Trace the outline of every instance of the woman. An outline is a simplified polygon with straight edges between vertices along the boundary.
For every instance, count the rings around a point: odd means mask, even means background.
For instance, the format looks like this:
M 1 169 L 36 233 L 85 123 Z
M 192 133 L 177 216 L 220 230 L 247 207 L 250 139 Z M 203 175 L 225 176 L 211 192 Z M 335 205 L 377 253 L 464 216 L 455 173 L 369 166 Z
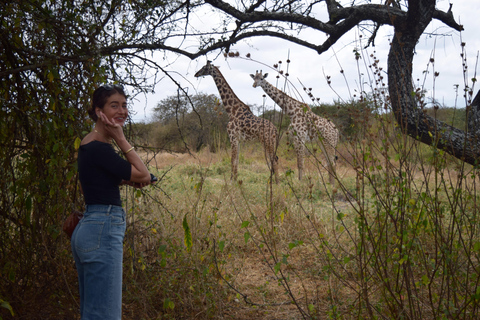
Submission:
M 71 245 L 77 269 L 79 282 L 81 320 L 99 319 L 121 319 L 122 293 L 122 275 L 123 241 L 126 227 L 125 212 L 122 207 L 119 185 L 125 183 L 140 187 L 150 184 L 151 177 L 144 163 L 124 136 L 123 127 L 128 115 L 126 94 L 121 86 L 104 85 L 94 91 L 92 101 L 92 106 L 88 111 L 90 116 L 95 122 L 95 128 L 82 140 L 78 154 L 78 171 L 86 206 L 84 217 L 77 226 L 72 236 Z M 122 158 L 113 148 L 111 141 L 116 142 L 126 159 Z

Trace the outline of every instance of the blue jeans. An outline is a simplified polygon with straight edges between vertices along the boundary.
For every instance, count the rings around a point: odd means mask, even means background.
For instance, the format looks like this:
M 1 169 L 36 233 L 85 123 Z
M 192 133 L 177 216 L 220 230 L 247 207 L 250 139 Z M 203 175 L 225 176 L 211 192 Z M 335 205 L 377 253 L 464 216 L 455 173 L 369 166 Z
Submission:
M 71 246 L 78 274 L 80 299 L 80 311 L 82 320 L 106 319 L 121 319 L 122 296 L 123 241 L 126 228 L 125 212 L 122 207 L 111 205 L 87 205 L 84 215 L 77 226 L 72 236 Z

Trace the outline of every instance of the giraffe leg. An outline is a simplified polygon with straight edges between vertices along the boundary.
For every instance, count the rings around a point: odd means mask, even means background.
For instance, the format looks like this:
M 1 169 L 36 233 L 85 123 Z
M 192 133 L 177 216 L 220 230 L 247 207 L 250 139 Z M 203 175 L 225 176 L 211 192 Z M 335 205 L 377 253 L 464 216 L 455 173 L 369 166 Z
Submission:
M 328 164 L 329 172 L 329 176 L 330 184 L 331 184 L 333 188 L 335 185 L 336 165 L 336 160 L 335 149 L 333 148 L 330 149 L 331 153 L 326 157 L 328 157 L 329 165 Z
M 335 185 L 336 167 L 336 162 L 337 158 L 336 153 L 336 149 L 333 147 L 331 147 L 330 160 L 331 158 L 331 173 L 330 178 L 332 186 L 333 188 Z
M 231 164 L 232 168 L 231 175 L 231 180 L 236 181 L 237 179 L 237 175 L 239 159 L 239 144 L 238 140 L 232 138 L 231 143 Z
M 297 136 L 294 137 L 294 142 L 295 150 L 297 157 L 297 163 L 299 178 L 299 180 L 302 180 L 303 176 L 304 162 L 304 145 L 302 140 Z
M 326 142 L 325 141 L 321 141 L 321 148 L 325 156 L 327 163 L 327 168 L 329 175 L 329 182 L 334 188 L 335 184 L 335 178 L 336 158 L 336 150 Z M 324 143 L 326 144 L 328 145 L 324 145 Z

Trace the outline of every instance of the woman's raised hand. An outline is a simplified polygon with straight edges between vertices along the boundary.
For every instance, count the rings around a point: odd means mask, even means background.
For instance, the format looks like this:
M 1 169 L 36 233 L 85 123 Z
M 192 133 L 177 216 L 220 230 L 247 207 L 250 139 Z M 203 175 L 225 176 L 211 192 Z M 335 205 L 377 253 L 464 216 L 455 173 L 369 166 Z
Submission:
M 125 139 L 123 128 L 120 124 L 116 123 L 112 120 L 109 120 L 106 115 L 102 112 L 100 110 L 100 118 L 104 125 L 105 133 L 109 135 L 111 137 L 118 143 L 119 139 Z

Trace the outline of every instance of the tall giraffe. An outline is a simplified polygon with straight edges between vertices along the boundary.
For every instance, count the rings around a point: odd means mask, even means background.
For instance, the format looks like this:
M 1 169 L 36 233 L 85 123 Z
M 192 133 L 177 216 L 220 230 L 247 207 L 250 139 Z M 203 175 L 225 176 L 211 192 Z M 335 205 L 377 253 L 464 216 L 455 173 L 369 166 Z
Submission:
M 257 71 L 255 75 L 251 74 L 251 76 L 254 81 L 253 88 L 260 86 L 286 113 L 291 118 L 291 123 L 288 129 L 290 135 L 293 139 L 294 146 L 297 157 L 297 163 L 299 174 L 299 180 L 302 180 L 304 165 L 305 143 L 308 138 L 313 139 L 318 137 L 320 141 L 320 146 L 326 157 L 329 170 L 330 182 L 333 186 L 335 182 L 335 171 L 336 151 L 339 135 L 338 130 L 332 122 L 315 114 L 307 104 L 294 99 L 283 92 L 265 80 L 268 73 L 263 74 Z
M 275 180 L 278 184 L 278 158 L 275 154 L 278 140 L 278 132 L 276 127 L 268 120 L 255 116 L 247 105 L 240 100 L 233 91 L 217 67 L 215 67 L 209 60 L 206 65 L 196 72 L 195 77 L 199 77 L 208 75 L 212 76 L 222 99 L 225 109 L 229 116 L 229 121 L 227 125 L 227 130 L 231 145 L 231 167 L 232 165 L 231 179 L 236 180 L 237 176 L 239 157 L 239 144 L 241 140 L 247 141 L 256 139 L 260 141 L 263 145 L 269 166 L 275 175 Z

